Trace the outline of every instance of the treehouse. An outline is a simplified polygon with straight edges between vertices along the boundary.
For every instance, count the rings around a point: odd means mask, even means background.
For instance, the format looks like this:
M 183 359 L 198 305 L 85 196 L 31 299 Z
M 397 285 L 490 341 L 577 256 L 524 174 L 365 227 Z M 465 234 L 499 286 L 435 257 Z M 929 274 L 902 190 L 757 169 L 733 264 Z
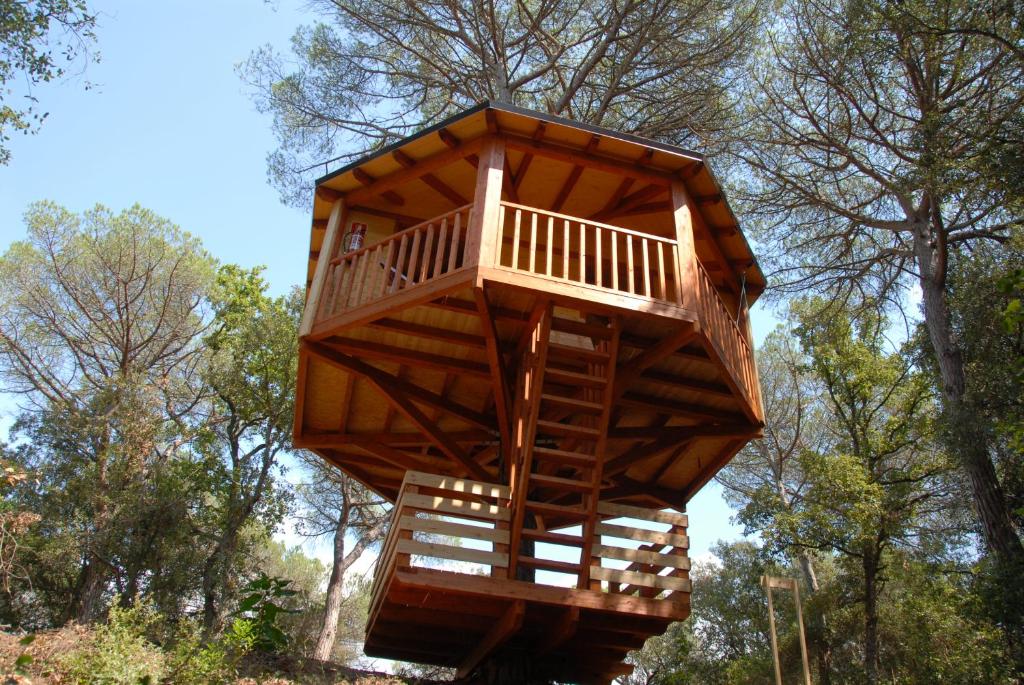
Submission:
M 763 416 L 747 308 L 765 288 L 762 274 L 713 175 L 698 153 L 502 104 L 484 103 L 319 179 L 314 201 L 307 302 L 301 326 L 295 426 L 295 446 L 309 449 L 394 503 L 392 523 L 376 568 L 365 646 L 368 655 L 455 667 L 469 683 L 498 663 L 528 659 L 531 677 L 600 684 L 630 670 L 623 657 L 690 612 L 685 504 L 746 442 L 760 434 Z

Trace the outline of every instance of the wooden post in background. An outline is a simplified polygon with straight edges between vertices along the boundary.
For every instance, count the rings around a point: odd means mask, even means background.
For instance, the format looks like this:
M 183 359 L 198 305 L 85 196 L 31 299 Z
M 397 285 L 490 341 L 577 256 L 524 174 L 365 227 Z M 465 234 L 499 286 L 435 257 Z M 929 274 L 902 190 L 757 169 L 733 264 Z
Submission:
M 798 583 L 795 579 L 774 577 L 765 575 L 760 579 L 767 595 L 767 603 L 769 615 L 770 639 L 774 663 L 776 685 L 782 685 L 782 679 L 772 596 L 772 588 L 792 590 L 795 603 L 798 627 L 798 634 L 801 654 L 804 685 L 811 685 L 810 673 L 799 592 Z

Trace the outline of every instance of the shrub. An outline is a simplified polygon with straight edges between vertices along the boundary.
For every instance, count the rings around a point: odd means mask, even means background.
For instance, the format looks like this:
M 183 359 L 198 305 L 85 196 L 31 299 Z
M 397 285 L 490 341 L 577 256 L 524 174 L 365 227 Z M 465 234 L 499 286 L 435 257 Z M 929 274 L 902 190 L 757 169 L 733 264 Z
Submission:
M 164 655 L 159 648 L 146 638 L 146 634 L 159 619 L 158 614 L 148 605 L 139 605 L 125 610 L 116 606 L 111 608 L 107 624 L 96 627 L 92 639 L 80 647 L 59 658 L 58 663 L 70 682 L 79 685 L 138 685 L 142 683 L 158 683 L 165 673 Z

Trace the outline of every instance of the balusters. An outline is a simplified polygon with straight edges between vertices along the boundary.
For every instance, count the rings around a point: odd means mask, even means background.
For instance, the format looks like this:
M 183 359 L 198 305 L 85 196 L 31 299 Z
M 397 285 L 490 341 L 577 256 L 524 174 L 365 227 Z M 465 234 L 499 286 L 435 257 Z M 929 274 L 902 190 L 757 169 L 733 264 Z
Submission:
M 600 226 L 595 226 L 595 259 L 596 263 L 595 276 L 595 284 L 599 287 L 603 287 L 603 275 L 602 252 L 602 230 Z
M 460 261 L 458 258 L 461 250 L 461 220 L 462 212 L 455 213 L 453 234 L 447 271 L 450 272 L 455 270 Z
M 563 222 L 563 261 L 562 278 L 566 280 L 570 280 L 570 253 L 571 249 L 570 232 L 570 223 L 568 219 L 564 219 Z
M 643 294 L 649 297 L 651 296 L 650 287 L 650 273 L 649 252 L 648 250 L 649 246 L 647 238 L 641 238 L 642 253 L 643 275 Z
M 534 211 L 531 215 L 531 225 L 529 247 L 528 251 L 529 267 L 529 272 L 536 273 L 537 232 L 538 215 Z
M 447 216 L 442 219 L 436 254 L 433 267 L 433 274 L 435 277 L 441 274 L 444 261 L 445 249 L 447 245 L 448 218 Z M 504 208 L 502 208 L 502 218 L 504 215 Z
M 554 217 L 549 215 L 547 225 L 546 256 L 546 274 L 550 277 L 553 273 L 552 265 L 553 255 L 553 233 Z
M 517 270 L 519 261 L 520 241 L 520 233 L 521 227 L 522 211 L 516 208 L 514 220 L 514 227 L 512 249 L 512 268 Z

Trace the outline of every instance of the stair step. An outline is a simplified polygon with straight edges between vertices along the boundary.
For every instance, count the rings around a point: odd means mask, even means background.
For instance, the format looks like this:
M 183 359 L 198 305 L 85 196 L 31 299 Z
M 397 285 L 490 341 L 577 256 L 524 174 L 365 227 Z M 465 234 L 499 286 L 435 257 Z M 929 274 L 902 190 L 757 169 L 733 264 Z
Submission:
M 597 429 L 576 425 L 543 420 L 538 420 L 536 423 L 537 432 L 546 435 L 555 435 L 579 438 L 590 440 L 597 440 L 602 433 Z
M 546 461 L 550 461 L 573 466 L 592 467 L 596 462 L 595 456 L 588 454 L 538 446 L 533 449 L 533 458 Z
M 582 536 L 549 531 L 544 531 L 533 528 L 523 528 L 521 532 L 522 537 L 548 543 L 583 547 L 584 540 Z
M 609 358 L 609 354 L 603 351 L 587 349 L 553 342 L 549 342 L 548 349 L 549 356 L 554 356 L 558 358 L 601 363 L 606 362 Z
M 547 402 L 550 404 L 577 411 L 599 414 L 603 411 L 603 405 L 599 403 L 548 393 L 544 393 L 541 397 L 542 402 Z
M 528 500 L 524 503 L 528 510 L 538 513 L 556 516 L 562 516 L 580 520 L 584 520 L 589 518 L 589 512 L 578 507 L 552 504 L 551 503 Z
M 608 383 L 605 377 L 592 375 L 550 366 L 545 370 L 545 381 L 550 381 L 566 385 L 594 387 L 603 387 Z
M 593 484 L 575 479 L 538 474 L 531 474 L 529 478 L 531 485 L 575 492 L 590 493 L 593 489 Z
M 519 564 L 545 570 L 554 571 L 563 573 L 578 574 L 581 568 L 580 563 L 565 562 L 538 558 L 527 556 L 522 556 L 518 558 Z

